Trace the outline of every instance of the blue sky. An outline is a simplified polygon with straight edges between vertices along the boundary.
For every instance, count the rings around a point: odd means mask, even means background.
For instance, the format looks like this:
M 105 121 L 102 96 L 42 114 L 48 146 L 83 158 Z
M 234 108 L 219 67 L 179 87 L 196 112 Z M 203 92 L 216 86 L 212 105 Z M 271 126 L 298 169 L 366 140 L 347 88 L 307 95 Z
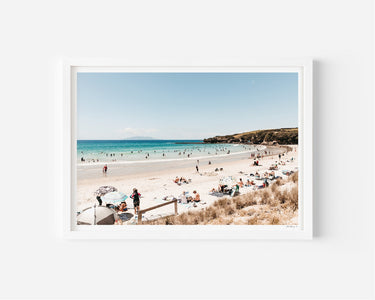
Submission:
M 298 73 L 292 73 L 78 73 L 77 98 L 77 114 L 78 139 L 121 139 L 134 136 L 149 136 L 161 139 L 201 139 L 218 135 L 231 134 L 260 129 L 291 127 L 298 127 Z

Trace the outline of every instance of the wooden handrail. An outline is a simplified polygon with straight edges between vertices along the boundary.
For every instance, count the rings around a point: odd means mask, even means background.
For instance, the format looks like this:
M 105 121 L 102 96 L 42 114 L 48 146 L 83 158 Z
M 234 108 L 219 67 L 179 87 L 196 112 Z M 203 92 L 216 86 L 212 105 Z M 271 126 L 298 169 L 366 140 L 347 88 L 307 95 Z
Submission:
M 175 213 L 176 216 L 178 214 L 177 205 L 177 199 L 170 201 L 161 204 L 138 211 L 138 224 L 142 224 L 142 214 L 148 211 L 156 209 L 170 204 L 174 203 Z

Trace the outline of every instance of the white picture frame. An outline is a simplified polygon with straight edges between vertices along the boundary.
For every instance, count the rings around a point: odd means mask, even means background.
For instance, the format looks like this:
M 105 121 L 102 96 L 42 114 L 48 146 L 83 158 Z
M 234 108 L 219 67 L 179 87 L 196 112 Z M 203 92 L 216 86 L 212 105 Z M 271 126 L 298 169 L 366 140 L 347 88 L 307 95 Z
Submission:
M 207 62 L 179 61 L 169 62 L 162 64 L 158 62 L 147 62 L 139 63 L 118 59 L 64 59 L 62 63 L 63 75 L 62 86 L 63 96 L 57 98 L 59 102 L 56 119 L 62 121 L 56 126 L 57 142 L 61 147 L 58 154 L 60 161 L 57 179 L 58 191 L 56 197 L 62 214 L 62 237 L 69 239 L 262 239 L 312 239 L 313 235 L 313 111 L 313 59 L 275 60 L 263 60 Z M 217 225 L 201 226 L 197 225 L 151 226 L 76 226 L 75 210 L 76 152 L 76 72 L 94 72 L 228 72 L 298 72 L 299 115 L 298 119 L 299 135 L 299 202 L 299 225 L 288 226 L 282 225 L 235 225 L 231 226 L 223 225 Z

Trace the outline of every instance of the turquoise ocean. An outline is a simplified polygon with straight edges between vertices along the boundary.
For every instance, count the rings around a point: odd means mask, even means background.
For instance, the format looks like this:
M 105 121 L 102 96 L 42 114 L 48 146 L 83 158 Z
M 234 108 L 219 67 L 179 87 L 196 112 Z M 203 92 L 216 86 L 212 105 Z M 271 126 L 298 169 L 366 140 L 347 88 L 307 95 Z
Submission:
M 78 163 L 97 162 L 109 162 L 162 160 L 195 158 L 197 159 L 201 158 L 212 157 L 219 155 L 225 155 L 243 152 L 256 151 L 255 146 L 234 144 L 203 144 L 201 140 L 77 140 L 77 157 Z

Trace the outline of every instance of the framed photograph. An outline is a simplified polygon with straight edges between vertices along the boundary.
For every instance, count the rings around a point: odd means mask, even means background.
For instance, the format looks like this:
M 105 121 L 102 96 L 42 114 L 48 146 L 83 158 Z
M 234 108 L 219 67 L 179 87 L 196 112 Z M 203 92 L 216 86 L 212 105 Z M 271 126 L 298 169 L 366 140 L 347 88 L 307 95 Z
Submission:
M 64 193 L 60 196 L 64 207 L 64 236 L 68 238 L 175 239 L 312 239 L 312 231 L 312 60 L 267 62 L 247 62 L 235 65 L 205 65 L 133 66 L 120 61 L 66 60 L 64 64 L 64 94 L 62 106 L 63 158 L 61 182 Z

